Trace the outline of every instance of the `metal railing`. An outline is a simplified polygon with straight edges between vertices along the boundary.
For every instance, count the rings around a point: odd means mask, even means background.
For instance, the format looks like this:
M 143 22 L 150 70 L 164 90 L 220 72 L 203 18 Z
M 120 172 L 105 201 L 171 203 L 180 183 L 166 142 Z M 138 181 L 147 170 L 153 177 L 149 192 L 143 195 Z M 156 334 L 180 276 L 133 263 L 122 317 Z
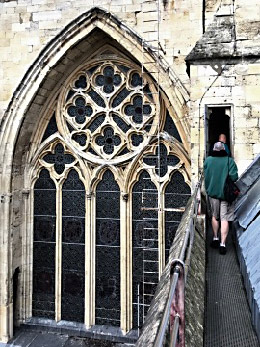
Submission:
M 172 259 L 170 266 L 170 287 L 167 301 L 161 322 L 158 334 L 157 334 L 154 345 L 156 347 L 170 346 L 171 347 L 185 347 L 185 317 L 184 304 L 185 298 L 184 293 L 185 285 L 193 243 L 197 216 L 200 208 L 200 190 L 202 179 L 202 174 L 195 188 L 192 198 L 192 206 L 188 224 L 185 231 L 185 235 L 178 259 Z

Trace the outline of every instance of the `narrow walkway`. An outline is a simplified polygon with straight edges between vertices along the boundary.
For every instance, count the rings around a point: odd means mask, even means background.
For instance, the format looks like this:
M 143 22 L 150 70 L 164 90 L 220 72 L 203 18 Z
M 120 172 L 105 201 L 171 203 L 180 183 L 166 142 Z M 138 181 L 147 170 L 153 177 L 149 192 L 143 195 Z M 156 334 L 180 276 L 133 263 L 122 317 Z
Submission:
M 230 231 L 227 242 L 227 255 L 220 255 L 218 250 L 209 247 L 212 233 L 209 230 L 207 240 L 207 253 L 206 276 L 206 287 L 207 293 L 205 323 L 205 332 L 204 347 L 258 347 L 260 346 L 251 322 L 250 312 L 246 297 L 235 249 Z

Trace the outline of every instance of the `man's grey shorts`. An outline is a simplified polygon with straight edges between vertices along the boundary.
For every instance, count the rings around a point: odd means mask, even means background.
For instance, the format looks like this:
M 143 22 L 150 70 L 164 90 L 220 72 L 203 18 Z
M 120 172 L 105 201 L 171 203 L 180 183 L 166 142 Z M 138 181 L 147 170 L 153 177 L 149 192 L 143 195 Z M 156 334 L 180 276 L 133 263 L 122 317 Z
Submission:
M 217 219 L 215 220 L 228 221 L 233 221 L 234 219 L 234 203 L 230 204 L 226 201 L 224 201 L 210 197 L 209 196 L 209 201 L 210 203 L 212 216 L 213 216 Z

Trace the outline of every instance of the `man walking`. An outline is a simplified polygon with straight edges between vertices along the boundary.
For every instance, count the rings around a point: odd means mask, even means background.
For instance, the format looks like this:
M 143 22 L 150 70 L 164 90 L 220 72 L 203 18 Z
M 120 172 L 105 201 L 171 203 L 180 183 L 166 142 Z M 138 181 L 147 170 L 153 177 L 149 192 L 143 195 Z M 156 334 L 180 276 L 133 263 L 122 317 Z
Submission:
M 227 202 L 224 197 L 224 186 L 228 173 L 232 181 L 236 181 L 238 177 L 237 167 L 233 159 L 229 157 L 225 149 L 224 143 L 220 142 L 215 142 L 211 155 L 205 160 L 204 165 L 205 187 L 208 195 L 211 208 L 212 216 L 213 242 L 212 240 L 211 245 L 214 249 L 219 247 L 220 254 L 226 254 L 226 246 L 225 244 L 229 229 L 229 221 L 234 221 L 234 205 Z M 220 220 L 221 236 L 221 242 L 219 242 L 218 232 L 219 230 L 219 222 Z

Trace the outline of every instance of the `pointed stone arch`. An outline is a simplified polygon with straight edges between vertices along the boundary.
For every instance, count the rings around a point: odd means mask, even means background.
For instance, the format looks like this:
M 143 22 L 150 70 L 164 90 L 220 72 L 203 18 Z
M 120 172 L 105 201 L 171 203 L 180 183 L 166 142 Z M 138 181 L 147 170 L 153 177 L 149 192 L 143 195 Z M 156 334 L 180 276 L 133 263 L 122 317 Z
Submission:
M 2 189 L 1 222 L 0 244 L 2 245 L 1 264 L 0 272 L 1 276 L 0 285 L 0 340 L 7 341 L 12 335 L 12 296 L 9 289 L 12 276 L 12 260 L 10 251 L 11 235 L 11 202 L 13 188 L 19 185 L 19 192 L 21 199 L 20 215 L 25 215 L 29 212 L 25 208 L 30 187 L 25 183 L 23 172 L 27 165 L 28 154 L 35 144 L 31 142 L 31 136 L 38 125 L 41 117 L 46 115 L 46 108 L 51 107 L 55 100 L 64 80 L 75 67 L 80 63 L 82 52 L 88 49 L 93 52 L 110 37 L 115 44 L 120 46 L 129 55 L 139 63 L 142 61 L 143 54 L 142 49 L 142 38 L 110 13 L 100 8 L 94 8 L 75 19 L 60 32 L 53 40 L 48 43 L 28 70 L 15 91 L 2 120 L 0 138 L 0 144 L 3 149 L 0 159 L 3 164 L 0 180 Z M 187 119 L 187 103 L 189 99 L 188 93 L 177 76 L 170 68 L 167 63 L 157 56 L 152 49 L 147 46 L 146 62 L 156 65 L 159 60 L 159 69 L 161 76 L 161 82 L 160 87 L 170 113 L 182 138 L 184 147 L 188 152 L 189 125 Z M 28 312 L 24 312 L 23 316 L 28 316 Z

